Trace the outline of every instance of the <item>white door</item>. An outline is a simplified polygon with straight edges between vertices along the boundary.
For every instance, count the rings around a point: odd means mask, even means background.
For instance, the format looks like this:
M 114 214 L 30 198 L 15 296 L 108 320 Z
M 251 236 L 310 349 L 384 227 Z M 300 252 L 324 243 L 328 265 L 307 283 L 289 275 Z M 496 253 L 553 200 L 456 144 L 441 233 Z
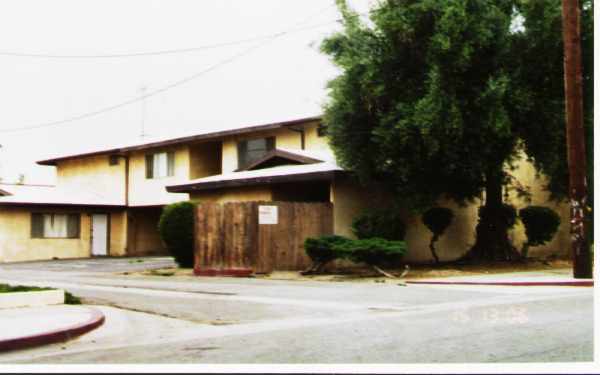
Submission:
M 108 215 L 104 214 L 92 214 L 92 231 L 91 235 L 92 241 L 92 256 L 106 256 L 108 247 L 107 248 L 108 232 Z

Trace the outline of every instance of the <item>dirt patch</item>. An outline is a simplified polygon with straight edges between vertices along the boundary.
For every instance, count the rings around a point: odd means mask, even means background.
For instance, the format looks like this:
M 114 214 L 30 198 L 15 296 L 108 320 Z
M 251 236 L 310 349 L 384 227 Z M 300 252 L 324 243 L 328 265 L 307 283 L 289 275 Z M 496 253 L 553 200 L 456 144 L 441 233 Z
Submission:
M 563 274 L 572 267 L 571 261 L 561 260 L 544 261 L 532 260 L 531 261 L 520 263 L 514 263 L 504 262 L 480 264 L 451 264 L 435 266 L 431 265 L 411 265 L 410 270 L 403 280 L 425 279 L 466 276 L 489 274 L 496 274 L 512 272 L 525 272 L 546 271 L 552 273 Z M 310 280 L 315 281 L 329 281 L 336 282 L 340 281 L 359 282 L 395 282 L 394 280 L 383 277 L 368 269 L 362 268 L 350 268 L 346 269 L 340 269 L 335 272 L 316 275 L 301 276 L 298 272 L 288 271 L 277 271 L 267 275 L 258 275 L 257 278 L 275 280 L 306 281 Z M 385 269 L 393 274 L 398 275 L 402 273 L 403 269 Z
M 499 262 L 480 264 L 445 264 L 437 266 L 431 265 L 411 265 L 410 270 L 403 280 L 425 279 L 506 273 L 511 272 L 527 272 L 544 271 L 552 273 L 563 274 L 572 267 L 572 263 L 567 260 L 531 260 L 526 262 Z M 335 271 L 321 274 L 304 276 L 295 271 L 276 271 L 270 274 L 261 274 L 253 276 L 258 279 L 269 280 L 304 281 L 354 282 L 394 282 L 394 280 L 382 276 L 367 268 L 353 267 L 340 268 Z M 142 271 L 122 273 L 131 276 L 153 276 L 158 278 L 181 277 L 189 277 L 196 278 L 193 273 L 193 269 L 165 268 Z M 398 275 L 402 273 L 403 269 L 385 269 L 393 274 Z

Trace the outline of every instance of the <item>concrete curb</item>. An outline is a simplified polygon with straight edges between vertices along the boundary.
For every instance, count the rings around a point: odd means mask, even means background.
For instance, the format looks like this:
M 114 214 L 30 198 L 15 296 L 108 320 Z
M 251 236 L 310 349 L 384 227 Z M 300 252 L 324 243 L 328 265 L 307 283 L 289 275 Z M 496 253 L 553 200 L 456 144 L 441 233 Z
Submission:
M 3 340 L 0 340 L 0 352 L 15 350 L 59 342 L 63 342 L 88 332 L 98 327 L 104 323 L 105 317 L 103 313 L 99 310 L 94 308 L 90 308 L 91 316 L 89 320 L 85 322 L 76 324 L 68 327 L 42 333 Z
M 487 282 L 483 281 L 479 282 L 477 281 L 406 281 L 407 284 L 421 284 L 444 285 L 480 285 L 503 286 L 564 286 L 587 287 L 594 287 L 594 280 L 575 280 L 573 281 L 491 281 Z

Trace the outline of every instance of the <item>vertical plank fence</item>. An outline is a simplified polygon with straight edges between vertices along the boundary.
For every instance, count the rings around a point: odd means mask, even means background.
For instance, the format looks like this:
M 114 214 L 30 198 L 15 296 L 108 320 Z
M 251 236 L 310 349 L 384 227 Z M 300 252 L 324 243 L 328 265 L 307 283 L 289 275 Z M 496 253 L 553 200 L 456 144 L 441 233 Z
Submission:
M 293 271 L 306 269 L 311 263 L 304 250 L 303 243 L 306 238 L 333 233 L 333 207 L 330 203 L 264 202 L 234 202 L 225 204 L 211 203 L 200 203 L 196 210 L 195 237 L 195 273 L 200 275 L 223 274 L 242 274 L 250 270 L 256 273 L 267 273 L 277 270 L 288 270 Z M 259 214 L 259 206 L 268 206 L 270 214 L 269 220 L 265 221 Z

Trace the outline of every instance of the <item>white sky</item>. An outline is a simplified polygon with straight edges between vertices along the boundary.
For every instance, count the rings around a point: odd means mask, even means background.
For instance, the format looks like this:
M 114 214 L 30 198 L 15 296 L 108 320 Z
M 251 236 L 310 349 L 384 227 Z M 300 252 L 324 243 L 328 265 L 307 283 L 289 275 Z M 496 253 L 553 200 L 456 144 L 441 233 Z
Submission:
M 150 92 L 197 73 L 264 41 L 182 54 L 112 59 L 52 59 L 0 56 L 0 158 L 0 175 L 6 181 L 15 180 L 18 173 L 25 173 L 27 183 L 54 183 L 54 168 L 35 166 L 35 161 L 47 157 L 140 141 L 142 106 L 140 102 L 94 117 L 42 129 L 7 133 L 2 131 L 60 120 L 104 108 L 138 96 L 143 85 Z M 0 52 L 80 55 L 141 52 L 195 47 L 273 34 L 282 31 L 325 24 L 340 17 L 333 0 L 248 0 L 5 0 L 0 3 Z M 338 73 L 326 56 L 317 51 L 323 38 L 340 27 L 333 21 L 326 26 L 287 34 L 192 81 L 146 100 L 145 128 L 149 139 L 279 121 L 320 114 L 326 96 L 325 83 Z M 350 4 L 359 12 L 367 12 L 370 0 L 351 0 Z

